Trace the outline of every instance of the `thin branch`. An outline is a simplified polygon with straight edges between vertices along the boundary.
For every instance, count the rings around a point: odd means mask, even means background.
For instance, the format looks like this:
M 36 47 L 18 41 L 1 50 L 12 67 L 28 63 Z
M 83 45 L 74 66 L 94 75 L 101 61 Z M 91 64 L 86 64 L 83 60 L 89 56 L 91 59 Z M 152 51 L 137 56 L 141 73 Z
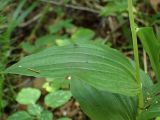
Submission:
M 90 8 L 79 6 L 72 5 L 68 4 L 64 4 L 60 2 L 52 1 L 54 0 L 50 1 L 52 0 L 46 1 L 47 0 L 42 0 L 40 1 L 45 2 L 53 4 L 59 6 L 64 6 L 65 7 L 74 9 L 79 10 L 90 12 L 94 13 L 99 14 L 99 12 L 100 11 L 96 10 Z
M 41 14 L 39 14 L 35 16 L 31 19 L 19 25 L 18 27 L 25 27 L 31 24 L 36 21 L 40 18 Z M 8 24 L 5 24 L 0 26 L 0 31 L 2 29 L 6 29 L 8 26 Z
M 38 20 L 41 16 L 41 14 L 39 14 L 35 16 L 31 19 L 21 24 L 20 27 L 25 27 L 29 25 Z

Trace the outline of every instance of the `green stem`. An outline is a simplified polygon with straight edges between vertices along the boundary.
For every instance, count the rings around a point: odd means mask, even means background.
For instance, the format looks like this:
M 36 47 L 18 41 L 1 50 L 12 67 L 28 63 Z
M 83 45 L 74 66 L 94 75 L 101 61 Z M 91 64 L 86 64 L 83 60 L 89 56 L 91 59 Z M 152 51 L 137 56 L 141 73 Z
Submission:
M 134 53 L 134 57 L 136 66 L 136 79 L 138 84 L 140 88 L 140 90 L 138 96 L 139 103 L 138 104 L 138 113 L 139 115 L 142 111 L 144 107 L 144 101 L 142 87 L 142 83 L 140 77 L 140 70 L 139 59 L 138 50 L 137 37 L 135 25 L 134 19 L 133 8 L 133 2 L 132 0 L 128 0 L 128 5 L 129 17 L 131 29 L 133 42 Z

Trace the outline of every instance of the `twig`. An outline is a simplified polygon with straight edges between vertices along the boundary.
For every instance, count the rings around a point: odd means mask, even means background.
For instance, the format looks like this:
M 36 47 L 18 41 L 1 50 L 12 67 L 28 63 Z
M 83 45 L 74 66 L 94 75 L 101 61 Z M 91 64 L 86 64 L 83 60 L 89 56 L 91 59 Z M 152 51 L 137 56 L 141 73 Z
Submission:
M 39 14 L 37 15 L 31 19 L 19 25 L 19 27 L 25 27 L 29 25 L 30 24 L 31 24 L 36 21 L 40 18 L 41 14 Z M 6 29 L 8 26 L 8 24 L 5 24 L 1 26 L 0 25 L 0 29 Z
M 22 87 L 27 84 L 30 84 L 32 81 L 29 79 L 28 79 L 23 82 L 13 87 L 13 89 L 16 89 Z M 4 89 L 3 93 L 4 91 L 4 93 L 10 90 L 8 89 L 10 88 L 5 88 L 7 89 Z
M 62 4 L 61 2 L 57 2 L 52 0 L 51 2 L 51 0 L 47 1 L 46 0 L 42 0 L 40 1 L 45 2 L 53 4 L 59 6 L 63 6 L 69 8 L 80 10 L 94 13 L 99 14 L 99 12 L 100 11 L 96 10 L 90 8 L 79 6 L 72 5 L 66 4 Z
M 39 14 L 37 15 L 30 20 L 27 21 L 21 24 L 20 27 L 25 27 L 34 22 L 38 20 L 41 16 L 41 14 Z
M 144 23 L 146 22 L 142 20 L 136 17 L 135 16 L 135 20 L 140 23 L 146 26 L 148 24 Z

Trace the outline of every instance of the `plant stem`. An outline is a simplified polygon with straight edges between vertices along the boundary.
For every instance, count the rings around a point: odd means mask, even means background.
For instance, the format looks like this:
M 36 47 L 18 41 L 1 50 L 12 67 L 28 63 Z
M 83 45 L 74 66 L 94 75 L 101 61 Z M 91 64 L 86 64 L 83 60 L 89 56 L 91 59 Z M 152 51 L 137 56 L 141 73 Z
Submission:
M 133 46 L 134 52 L 134 56 L 136 67 L 136 79 L 138 84 L 140 88 L 140 90 L 138 96 L 138 113 L 139 115 L 142 111 L 144 107 L 144 101 L 142 87 L 142 83 L 140 77 L 140 69 L 139 60 L 138 49 L 137 38 L 135 24 L 134 20 L 133 7 L 133 2 L 132 0 L 128 0 L 128 5 L 129 17 L 131 29 L 132 34 Z

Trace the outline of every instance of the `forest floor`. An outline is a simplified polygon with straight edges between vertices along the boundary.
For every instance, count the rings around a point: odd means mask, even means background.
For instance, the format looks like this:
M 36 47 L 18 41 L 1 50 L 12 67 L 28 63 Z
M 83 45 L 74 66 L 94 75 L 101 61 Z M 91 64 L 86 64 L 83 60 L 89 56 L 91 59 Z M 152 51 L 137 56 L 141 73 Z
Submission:
M 0 50 L 1 62 L 0 67 L 1 71 L 19 61 L 23 57 L 35 53 L 51 46 L 60 46 L 67 43 L 62 42 L 63 39 L 69 39 L 75 37 L 78 39 L 82 39 L 85 34 L 84 30 L 89 30 L 92 37 L 88 37 L 95 41 L 106 44 L 123 52 L 127 57 L 133 58 L 133 49 L 130 29 L 127 11 L 125 8 L 116 9 L 119 7 L 117 4 L 117 8 L 109 4 L 108 0 L 89 0 L 85 1 L 81 0 L 68 0 L 65 4 L 63 0 L 57 1 L 51 1 L 51 2 L 43 0 L 26 0 L 24 4 L 22 4 L 21 0 L 17 0 L 10 1 L 4 6 L 0 6 L 0 35 L 0 39 Z M 44 103 L 44 97 L 47 93 L 45 88 L 43 86 L 46 80 L 47 79 L 36 78 L 17 75 L 4 75 L 3 97 L 4 104 L 3 111 L 3 118 L 0 120 L 6 120 L 8 116 L 9 116 L 16 111 L 26 110 L 28 106 L 17 103 L 16 98 L 17 93 L 23 88 L 32 87 L 40 90 L 43 93 L 38 101 L 38 103 L 53 113 L 55 119 L 66 116 L 74 120 L 90 120 L 81 110 L 78 103 L 73 98 L 68 102 L 64 105 L 58 108 L 54 109 L 48 108 Z M 135 8 L 136 22 L 138 26 L 152 26 L 158 34 L 160 29 L 159 30 L 160 22 L 156 19 L 160 18 L 159 10 L 160 2 L 159 0 L 148 0 L 148 2 L 141 1 L 137 0 Z M 143 63 L 147 63 L 147 69 L 149 73 L 154 80 L 154 74 L 151 69 L 150 63 L 143 50 L 141 45 L 139 45 L 140 55 L 140 63 L 142 68 L 146 67 Z M 107 12 L 106 6 L 114 10 Z M 80 31 L 80 35 L 74 34 L 78 30 Z M 4 0 L 0 0 L 1 3 Z

